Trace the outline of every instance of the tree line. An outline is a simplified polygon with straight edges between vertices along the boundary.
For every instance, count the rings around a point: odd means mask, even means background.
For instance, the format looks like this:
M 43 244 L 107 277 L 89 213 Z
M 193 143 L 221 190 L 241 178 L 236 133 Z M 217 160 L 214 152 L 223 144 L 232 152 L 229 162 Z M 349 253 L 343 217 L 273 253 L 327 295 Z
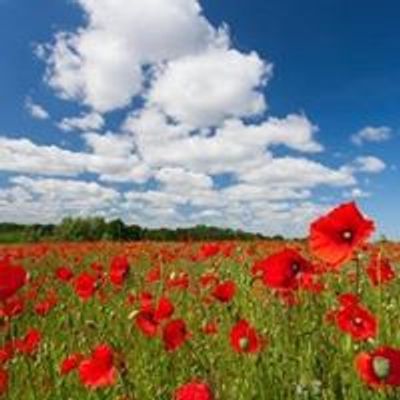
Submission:
M 206 241 L 229 240 L 264 240 L 266 239 L 283 240 L 282 236 L 276 236 L 268 238 L 261 234 L 257 233 L 251 233 L 239 230 L 202 225 L 186 228 L 154 228 L 156 229 L 145 228 L 138 225 L 127 225 L 122 220 L 118 219 L 107 221 L 103 218 L 99 217 L 73 218 L 69 217 L 64 219 L 58 224 L 40 224 L 24 225 L 18 224 L 0 223 L 0 242 L 29 242 L 52 241 L 70 241 L 74 242 L 107 240 L 112 241 Z M 3 241 L 2 238 L 8 238 Z

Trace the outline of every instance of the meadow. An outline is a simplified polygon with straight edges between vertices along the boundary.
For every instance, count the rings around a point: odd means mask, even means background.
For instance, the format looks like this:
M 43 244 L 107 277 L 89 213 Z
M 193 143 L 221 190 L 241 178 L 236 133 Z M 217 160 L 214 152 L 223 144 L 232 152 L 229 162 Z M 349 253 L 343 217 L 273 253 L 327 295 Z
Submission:
M 148 400 L 283 400 L 292 399 L 357 400 L 398 399 L 400 380 L 400 284 L 397 271 L 400 261 L 400 245 L 395 243 L 369 243 L 375 224 L 363 215 L 353 202 L 335 209 L 312 223 L 307 241 L 270 241 L 194 243 L 116 243 L 112 242 L 5 245 L 0 247 L 0 397 L 12 400 L 79 399 Z

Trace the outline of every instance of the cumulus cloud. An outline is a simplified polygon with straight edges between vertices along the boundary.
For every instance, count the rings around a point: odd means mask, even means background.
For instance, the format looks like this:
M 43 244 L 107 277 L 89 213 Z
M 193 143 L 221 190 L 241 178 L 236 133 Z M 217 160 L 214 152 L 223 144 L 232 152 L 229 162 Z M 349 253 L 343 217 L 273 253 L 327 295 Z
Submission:
M 26 109 L 33 118 L 41 120 L 45 120 L 49 118 L 50 116 L 48 112 L 41 105 L 34 103 L 32 99 L 29 97 L 27 97 L 25 104 Z
M 116 149 L 121 147 L 120 138 L 116 137 L 109 141 L 110 152 L 106 154 L 99 152 L 99 143 L 96 144 L 96 135 L 92 134 L 87 136 L 91 148 L 91 152 L 76 152 L 53 145 L 49 146 L 43 145 L 38 145 L 27 139 L 12 139 L 0 136 L 0 170 L 14 172 L 43 175 L 58 176 L 77 176 L 86 172 L 97 174 L 102 180 L 117 181 L 123 180 L 143 182 L 148 176 L 147 168 L 141 165 L 139 158 L 134 154 L 121 156 Z
M 295 150 L 308 153 L 318 152 L 322 150 L 322 146 L 315 141 L 314 134 L 317 129 L 305 116 L 297 115 L 290 115 L 283 119 L 271 118 L 257 125 L 253 124 L 247 125 L 240 120 L 234 119 L 227 120 L 211 134 L 203 134 L 192 135 L 189 126 L 182 124 L 170 124 L 166 116 L 153 109 L 147 109 L 130 117 L 125 121 L 124 129 L 132 134 L 143 159 L 148 164 L 154 167 L 161 167 L 165 166 L 182 167 L 198 172 L 214 174 L 228 172 L 236 173 L 243 169 L 264 163 L 266 155 L 266 150 L 278 145 L 282 145 Z
M 307 222 L 326 208 L 313 198 L 319 187 L 328 187 L 340 194 L 349 193 L 355 196 L 363 193 L 357 182 L 357 173 L 375 173 L 384 169 L 384 162 L 374 157 L 360 157 L 348 165 L 332 167 L 313 158 L 325 149 L 318 139 L 318 128 L 305 114 L 293 113 L 278 118 L 267 114 L 266 87 L 273 74 L 273 65 L 254 51 L 241 51 L 233 47 L 227 26 L 213 26 L 204 16 L 199 0 L 75 0 L 85 15 L 84 24 L 71 32 L 59 31 L 50 43 L 38 47 L 37 53 L 46 63 L 45 81 L 61 98 L 76 102 L 85 112 L 61 119 L 58 125 L 63 131 L 80 131 L 82 148 L 73 150 L 54 145 L 43 145 L 28 139 L 12 139 L 0 135 L 0 170 L 28 175 L 10 179 L 8 187 L 0 189 L 0 212 L 29 220 L 39 219 L 41 210 L 51 210 L 46 216 L 50 222 L 69 213 L 96 213 L 150 226 L 181 226 L 206 223 L 269 233 L 303 234 Z M 390 135 L 387 127 L 369 128 L 352 140 L 357 143 L 387 139 Z M 113 116 L 104 115 L 118 109 L 122 122 L 118 127 Z M 88 173 L 97 180 L 93 183 L 82 180 Z
M 256 115 L 265 111 L 266 107 L 264 96 L 258 89 L 264 85 L 272 72 L 271 64 L 266 64 L 256 53 L 244 54 L 233 49 L 221 48 L 214 48 L 200 54 L 186 56 L 170 62 L 159 71 L 148 96 L 150 104 L 158 105 L 164 112 L 176 120 L 197 127 L 205 127 L 217 125 L 229 117 L 244 117 Z
M 0 215 L 5 216 L 11 221 L 24 222 L 54 222 L 71 215 L 78 216 L 98 214 L 112 207 L 114 203 L 118 203 L 120 195 L 116 190 L 102 186 L 95 182 L 89 182 L 66 179 L 34 178 L 23 176 L 17 176 L 11 179 L 11 187 L 0 189 Z M 46 210 L 45 214 L 42 210 Z
M 105 112 L 129 105 L 130 101 L 142 91 L 146 78 L 146 67 L 151 64 L 155 64 L 198 52 L 220 40 L 221 33 L 214 29 L 202 15 L 201 8 L 197 0 L 148 0 L 141 2 L 126 0 L 76 0 L 86 14 L 87 24 L 74 32 L 59 32 L 51 45 L 41 47 L 39 53 L 45 57 L 48 66 L 46 80 L 62 97 L 83 102 L 98 111 Z
M 69 117 L 62 119 L 58 126 L 61 130 L 69 132 L 69 131 L 73 131 L 77 130 L 82 131 L 87 131 L 98 130 L 102 129 L 105 123 L 104 119 L 101 114 L 94 112 L 90 112 L 92 113 L 83 114 L 78 117 Z
M 372 156 L 359 156 L 361 157 L 357 157 L 349 168 L 357 172 L 374 173 L 379 173 L 386 169 L 386 164 L 380 159 L 376 157 Z
M 351 141 L 355 144 L 359 146 L 366 142 L 381 142 L 389 140 L 391 138 L 392 132 L 391 128 L 384 126 L 377 127 L 367 126 L 351 136 Z

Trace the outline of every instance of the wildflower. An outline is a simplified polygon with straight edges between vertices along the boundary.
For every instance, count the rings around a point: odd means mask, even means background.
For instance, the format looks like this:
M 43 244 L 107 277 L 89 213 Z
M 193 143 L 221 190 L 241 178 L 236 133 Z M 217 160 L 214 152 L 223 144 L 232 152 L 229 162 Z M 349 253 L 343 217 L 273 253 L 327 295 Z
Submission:
M 92 297 L 96 289 L 96 279 L 86 272 L 83 272 L 75 279 L 74 286 L 75 291 L 78 296 L 83 300 L 87 300 Z
M 173 320 L 169 322 L 164 326 L 163 331 L 163 339 L 165 347 L 167 351 L 174 351 L 181 347 L 186 341 L 190 336 L 187 330 L 185 322 L 181 319 L 176 319 L 178 320 Z
M 366 219 L 361 213 L 354 202 L 341 205 L 326 215 L 318 219 L 311 224 L 309 240 L 310 248 L 314 255 L 323 261 L 333 266 L 340 266 L 351 258 L 355 250 L 363 244 L 374 231 L 374 225 L 373 221 Z
M 212 294 L 214 298 L 218 300 L 223 303 L 227 303 L 231 301 L 234 296 L 236 292 L 236 285 L 234 281 L 230 280 L 224 282 L 217 285 L 214 289 Z
M 0 264 L 0 301 L 3 301 L 12 296 L 22 287 L 24 286 L 27 280 L 27 274 L 24 268 L 20 266 L 15 266 L 11 265 L 7 262 L 2 261 Z
M 385 386 L 400 386 L 400 350 L 391 347 L 383 346 L 369 353 L 363 352 L 357 355 L 355 359 L 355 368 L 360 378 L 370 386 L 377 387 L 377 388 Z
M 174 400 L 213 400 L 214 397 L 210 388 L 206 383 L 194 380 L 194 381 L 185 384 L 178 388 L 175 392 L 174 396 Z
M 237 322 L 231 330 L 230 335 L 230 342 L 231 346 L 235 352 L 242 353 L 255 353 L 261 350 L 262 342 L 260 337 L 257 332 L 247 321 L 242 319 Z
M 299 279 L 303 273 L 311 273 L 313 269 L 312 265 L 295 250 L 291 249 L 285 249 L 270 256 L 257 265 L 262 269 L 262 278 L 265 285 L 274 289 L 297 289 L 299 286 Z
M 107 344 L 101 344 L 94 349 L 90 358 L 83 360 L 80 364 L 78 369 L 81 382 L 90 389 L 95 389 L 110 386 L 116 383 L 117 375 L 117 371 L 113 362 L 113 351 Z

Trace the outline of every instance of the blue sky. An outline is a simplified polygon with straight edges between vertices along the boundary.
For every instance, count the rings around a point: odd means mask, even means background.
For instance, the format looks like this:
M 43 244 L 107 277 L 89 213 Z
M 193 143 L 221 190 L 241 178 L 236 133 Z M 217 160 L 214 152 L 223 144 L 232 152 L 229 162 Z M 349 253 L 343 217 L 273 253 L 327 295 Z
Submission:
M 355 198 L 368 214 L 376 219 L 381 233 L 400 238 L 400 223 L 397 208 L 400 197 L 398 161 L 400 115 L 398 111 L 400 92 L 399 24 L 400 6 L 394 1 L 352 3 L 342 0 L 310 1 L 305 4 L 294 0 L 278 1 L 231 1 L 150 0 L 145 3 L 122 0 L 38 1 L 28 8 L 22 0 L 0 0 L 0 13 L 0 221 L 56 221 L 67 215 L 97 214 L 152 226 L 166 225 L 171 226 L 201 223 L 238 227 L 269 233 L 303 234 L 312 218 L 337 203 Z

